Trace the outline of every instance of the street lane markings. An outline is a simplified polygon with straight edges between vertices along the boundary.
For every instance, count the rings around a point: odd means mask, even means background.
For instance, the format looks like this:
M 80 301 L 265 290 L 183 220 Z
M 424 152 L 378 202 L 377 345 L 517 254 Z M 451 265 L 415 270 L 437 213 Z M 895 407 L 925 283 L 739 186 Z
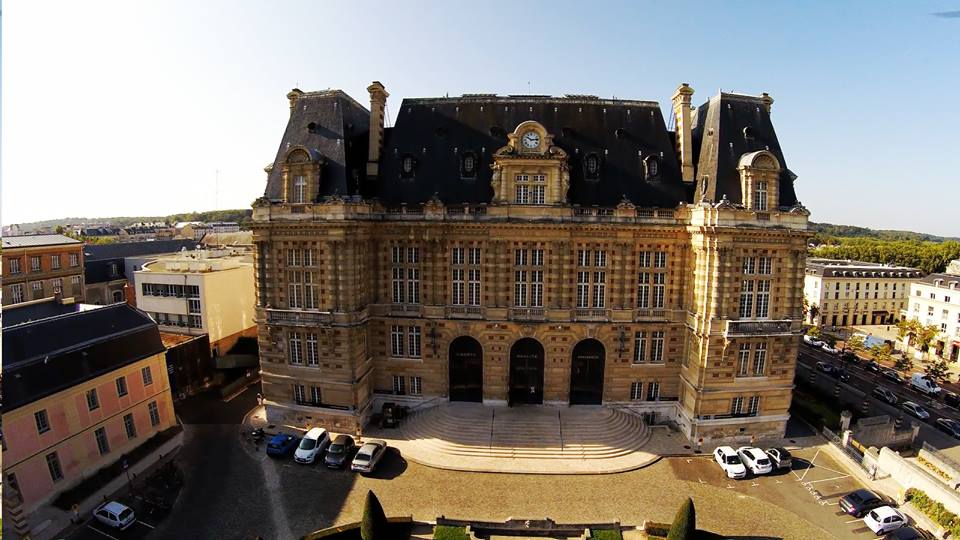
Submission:
M 119 540 L 118 538 L 104 532 L 96 528 L 91 525 L 87 525 L 87 528 L 96 532 L 104 536 L 113 540 Z
M 137 520 L 137 523 L 146 526 L 151 529 L 155 529 L 155 526 L 152 525 L 140 520 Z
M 836 480 L 843 479 L 849 477 L 849 475 L 843 475 L 841 476 L 840 476 L 828 478 L 816 480 L 807 481 L 803 483 L 803 485 L 807 485 L 819 482 Z
M 808 461 L 808 466 L 806 470 L 804 470 L 803 476 L 799 476 L 795 471 L 791 471 L 798 479 L 798 481 L 802 481 L 806 475 L 808 471 L 813 467 L 813 463 L 820 452 L 819 448 L 815 454 L 814 458 Z

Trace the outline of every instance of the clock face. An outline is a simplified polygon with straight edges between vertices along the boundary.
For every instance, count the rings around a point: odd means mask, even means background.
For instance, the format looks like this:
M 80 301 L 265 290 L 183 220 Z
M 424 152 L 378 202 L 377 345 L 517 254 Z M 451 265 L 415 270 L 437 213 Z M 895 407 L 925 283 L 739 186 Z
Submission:
M 540 143 L 540 138 L 539 134 L 533 131 L 527 131 L 522 137 L 522 143 L 524 147 L 530 149 L 537 148 Z

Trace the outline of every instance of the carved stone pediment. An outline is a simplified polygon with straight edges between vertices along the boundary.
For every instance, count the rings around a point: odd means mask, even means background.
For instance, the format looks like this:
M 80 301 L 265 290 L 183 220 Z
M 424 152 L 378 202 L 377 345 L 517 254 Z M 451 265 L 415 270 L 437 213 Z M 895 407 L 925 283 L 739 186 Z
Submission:
M 553 144 L 553 136 L 538 122 L 530 120 L 520 123 L 508 137 L 508 143 L 493 154 L 491 185 L 494 191 L 493 204 L 539 205 L 566 205 L 570 183 L 568 156 L 566 152 Z

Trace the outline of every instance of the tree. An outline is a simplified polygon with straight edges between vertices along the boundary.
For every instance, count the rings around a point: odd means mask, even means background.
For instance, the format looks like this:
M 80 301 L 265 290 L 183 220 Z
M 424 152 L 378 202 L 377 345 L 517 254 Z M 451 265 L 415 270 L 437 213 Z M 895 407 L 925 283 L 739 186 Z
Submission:
M 813 324 L 816 324 L 818 317 L 821 312 L 820 307 L 816 304 L 812 304 L 808 307 L 807 311 L 809 315 L 810 319 Z
M 909 347 L 912 337 L 916 332 L 917 321 L 913 319 L 902 319 L 897 322 L 898 339 L 902 341 Z
M 806 334 L 811 337 L 814 338 L 819 338 L 821 335 L 821 331 L 819 327 L 820 326 L 812 326 L 807 330 Z
M 55 230 L 56 234 L 64 234 L 65 229 L 64 228 L 62 225 L 57 225 L 56 229 Z
M 895 358 L 894 362 L 894 366 L 896 370 L 904 372 L 909 372 L 913 367 L 913 362 L 911 358 L 906 354 L 900 354 Z
M 858 334 L 855 334 L 846 340 L 846 347 L 856 353 L 861 353 L 866 349 L 864 337 Z
M 367 496 L 365 501 L 361 525 L 361 536 L 362 540 L 388 540 L 390 536 L 389 526 L 383 509 L 378 499 L 372 490 L 368 490 Z
M 667 540 L 693 540 L 696 530 L 696 521 L 694 503 L 690 497 L 683 504 L 678 511 L 668 533 Z
M 892 358 L 891 350 L 888 344 L 884 344 L 882 345 L 876 344 L 870 347 L 869 352 L 871 359 L 878 364 L 882 364 L 885 362 L 889 362 Z
M 918 345 L 923 353 L 927 355 L 930 349 L 930 344 L 940 333 L 940 327 L 934 324 L 928 325 L 923 325 L 918 322 L 917 337 Z
M 946 361 L 938 358 L 932 362 L 927 363 L 924 367 L 927 376 L 933 380 L 939 382 L 948 381 L 949 369 L 948 365 Z

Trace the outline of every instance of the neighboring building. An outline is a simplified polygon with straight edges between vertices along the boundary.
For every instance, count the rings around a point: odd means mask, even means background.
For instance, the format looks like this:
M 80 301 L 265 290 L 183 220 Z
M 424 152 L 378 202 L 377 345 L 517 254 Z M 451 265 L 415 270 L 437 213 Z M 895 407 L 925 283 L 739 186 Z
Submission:
M 240 231 L 240 227 L 238 223 L 234 222 L 212 222 L 208 224 L 211 229 L 211 232 L 216 234 L 235 233 Z
M 253 241 L 253 233 L 250 231 L 241 231 L 237 232 L 209 235 L 205 236 L 199 243 L 206 248 L 221 248 L 225 247 L 234 248 L 242 248 L 251 252 L 251 254 L 254 246 Z
M 658 102 L 574 97 L 472 95 L 403 100 L 393 129 L 382 127 L 387 93 L 377 81 L 370 86 L 370 112 L 342 91 L 289 92 L 290 118 L 268 177 L 265 195 L 254 203 L 253 227 L 256 249 L 261 370 L 269 422 L 352 430 L 367 421 L 379 402 L 437 398 L 490 403 L 621 404 L 677 424 L 689 438 L 721 439 L 784 435 L 802 324 L 802 293 L 809 213 L 799 202 L 770 118 L 771 97 L 721 93 L 691 112 L 691 87 L 680 85 L 673 99 L 675 131 L 668 131 Z
M 947 273 L 931 274 L 911 284 L 908 301 L 910 305 L 901 312 L 905 318 L 918 320 L 925 325 L 937 325 L 940 329 L 940 334 L 932 341 L 929 353 L 951 361 L 960 360 L 960 275 Z M 909 347 L 916 354 L 921 354 L 915 348 Z
M 116 302 L 127 301 L 126 290 L 128 284 L 132 287 L 134 272 L 140 269 L 145 262 L 155 259 L 162 255 L 177 253 L 184 249 L 193 250 L 198 247 L 197 241 L 189 240 L 147 241 L 104 244 L 92 244 L 84 246 L 84 263 L 86 282 L 86 302 L 94 304 L 108 304 Z
M 947 267 L 945 271 L 946 274 L 955 275 L 960 275 L 960 259 L 955 259 L 950 262 Z
M 215 384 L 219 382 L 212 358 L 208 336 L 204 334 L 197 336 L 186 335 L 167 332 L 161 332 L 161 338 L 166 350 L 166 364 L 172 394 L 176 397 L 183 395 L 190 395 L 210 384 Z
M 70 311 L 13 325 L 10 318 L 22 307 L 4 309 L 3 344 L 3 486 L 5 527 L 15 515 L 20 529 L 25 518 L 30 526 L 30 515 L 38 508 L 53 501 L 58 495 L 126 455 L 157 433 L 176 425 L 162 345 L 157 327 L 146 315 L 125 303 L 83 311 Z
M 241 336 L 256 337 L 254 278 L 252 257 L 237 250 L 196 250 L 163 257 L 143 264 L 142 269 L 134 272 L 137 306 L 149 314 L 159 325 L 162 331 L 192 335 L 208 334 L 212 353 L 217 355 L 223 354 L 232 347 Z
M 213 230 L 208 224 L 201 222 L 179 222 L 174 227 L 177 232 L 177 237 L 182 238 L 191 239 L 198 241 Z
M 2 302 L 3 306 L 52 297 L 59 291 L 65 297 L 72 297 L 79 301 L 84 300 L 84 262 L 82 242 L 59 234 L 3 237 L 2 242 L 3 249 L 2 256 L 3 289 Z
M 174 228 L 163 223 L 137 223 L 120 229 L 119 236 L 121 242 L 132 242 L 169 239 L 173 238 L 175 232 Z
M 866 262 L 815 258 L 807 260 L 804 282 L 804 296 L 809 306 L 815 306 L 816 317 L 812 319 L 810 311 L 806 316 L 807 322 L 826 327 L 893 324 L 898 318 L 900 311 L 906 307 L 910 283 L 923 275 L 919 269 Z

